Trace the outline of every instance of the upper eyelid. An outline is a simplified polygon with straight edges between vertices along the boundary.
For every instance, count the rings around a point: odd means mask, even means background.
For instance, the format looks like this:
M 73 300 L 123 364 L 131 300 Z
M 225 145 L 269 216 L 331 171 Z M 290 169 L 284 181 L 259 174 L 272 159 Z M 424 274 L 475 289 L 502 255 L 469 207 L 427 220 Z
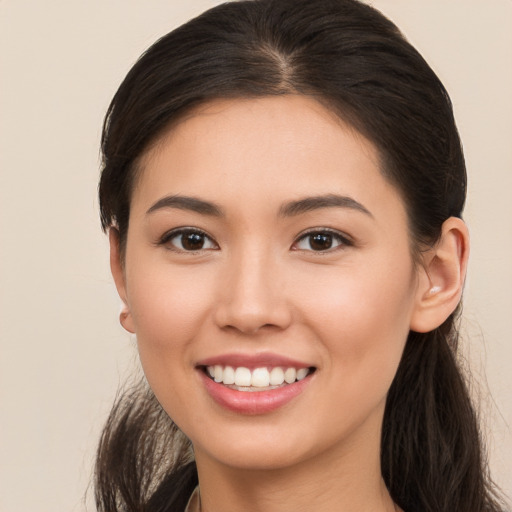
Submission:
M 292 245 L 296 244 L 301 239 L 312 234 L 319 233 L 328 233 L 333 235 L 342 240 L 344 244 L 349 245 L 354 244 L 354 241 L 351 236 L 334 228 L 324 227 L 312 227 L 314 228 L 309 228 L 299 233 L 294 239 Z M 209 239 L 218 246 L 219 245 L 215 238 L 203 229 L 190 226 L 180 226 L 167 231 L 158 238 L 157 245 L 166 243 L 167 242 L 174 237 L 187 232 L 198 233 L 203 235 Z
M 348 243 L 353 244 L 354 242 L 353 238 L 349 235 L 345 233 L 333 228 L 323 227 L 316 227 L 314 228 L 309 228 L 303 231 L 296 236 L 294 243 L 306 236 L 317 233 L 328 233 L 336 236 Z
M 162 244 L 167 242 L 174 237 L 184 233 L 197 233 L 203 235 L 209 239 L 213 242 L 218 246 L 218 244 L 214 237 L 204 230 L 203 229 L 189 226 L 180 226 L 182 227 L 177 227 L 167 231 L 160 236 L 157 241 L 157 245 Z
M 295 252 L 311 255 L 317 257 L 326 257 L 329 255 L 338 254 L 341 249 L 341 251 L 356 247 L 356 244 L 353 238 L 345 233 L 333 228 L 321 227 L 317 227 L 308 229 L 300 233 L 293 242 L 289 250 Z M 309 236 L 319 233 L 330 234 L 333 238 L 337 238 L 339 243 L 336 246 L 328 248 L 324 250 L 316 250 L 298 247 L 300 243 Z
M 184 232 L 190 232 L 203 234 L 208 237 L 214 239 L 208 232 L 203 229 L 195 227 L 189 226 L 180 226 L 168 230 L 163 233 L 160 237 L 160 239 L 167 238 L 170 236 L 174 236 L 180 234 Z

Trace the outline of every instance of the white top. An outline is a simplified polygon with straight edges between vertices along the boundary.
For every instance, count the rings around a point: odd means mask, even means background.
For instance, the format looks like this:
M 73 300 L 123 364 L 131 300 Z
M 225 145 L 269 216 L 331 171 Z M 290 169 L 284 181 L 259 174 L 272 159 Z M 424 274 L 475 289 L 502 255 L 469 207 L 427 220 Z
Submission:
M 200 504 L 200 500 L 199 487 L 197 486 L 194 490 L 190 498 L 186 507 L 185 512 L 200 512 L 201 508 Z

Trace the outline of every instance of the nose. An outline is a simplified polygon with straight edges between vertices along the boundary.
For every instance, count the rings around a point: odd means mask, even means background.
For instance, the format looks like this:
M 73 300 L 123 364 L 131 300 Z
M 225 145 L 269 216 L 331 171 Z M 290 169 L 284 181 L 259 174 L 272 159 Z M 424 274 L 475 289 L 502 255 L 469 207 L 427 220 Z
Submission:
M 292 317 L 291 305 L 286 296 L 286 288 L 285 279 L 278 262 L 274 261 L 271 256 L 260 251 L 254 251 L 228 263 L 219 281 L 219 293 L 214 315 L 216 324 L 224 330 L 232 330 L 245 334 L 255 334 L 264 328 L 281 330 L 285 329 L 290 325 Z

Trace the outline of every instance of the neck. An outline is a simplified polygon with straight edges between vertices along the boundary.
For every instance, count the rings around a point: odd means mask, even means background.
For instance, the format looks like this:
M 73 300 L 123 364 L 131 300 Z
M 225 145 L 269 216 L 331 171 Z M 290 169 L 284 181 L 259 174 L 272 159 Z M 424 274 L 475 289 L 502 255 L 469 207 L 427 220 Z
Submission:
M 238 512 L 242 510 L 249 512 L 308 512 L 313 509 L 325 512 L 359 512 L 363 511 L 380 512 L 394 512 L 396 509 L 383 481 L 380 468 L 380 435 L 362 437 L 359 443 L 344 444 L 343 449 L 333 449 L 290 467 L 281 468 L 250 469 L 226 466 L 196 448 L 196 459 L 199 477 L 201 497 L 201 512 Z

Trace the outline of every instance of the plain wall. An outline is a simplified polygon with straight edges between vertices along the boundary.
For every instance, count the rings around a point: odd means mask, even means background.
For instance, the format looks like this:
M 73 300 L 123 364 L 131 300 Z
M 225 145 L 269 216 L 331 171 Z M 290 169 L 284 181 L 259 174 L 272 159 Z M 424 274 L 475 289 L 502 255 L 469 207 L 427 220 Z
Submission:
M 91 475 L 92 458 L 102 424 L 118 387 L 136 363 L 135 343 L 118 325 L 119 303 L 109 274 L 107 242 L 99 227 L 96 194 L 99 163 L 98 149 L 102 117 L 115 90 L 138 55 L 159 36 L 219 1 L 209 0 L 0 0 L 0 510 L 7 512 L 68 512 L 85 510 L 83 497 Z M 437 72 L 451 94 L 466 154 L 470 183 L 466 217 L 472 236 L 472 255 L 465 295 L 464 352 L 470 356 L 484 398 L 483 415 L 488 425 L 491 461 L 495 478 L 508 494 L 512 494 L 512 211 L 512 1 L 506 0 L 375 0 L 373 4 L 394 20 Z

